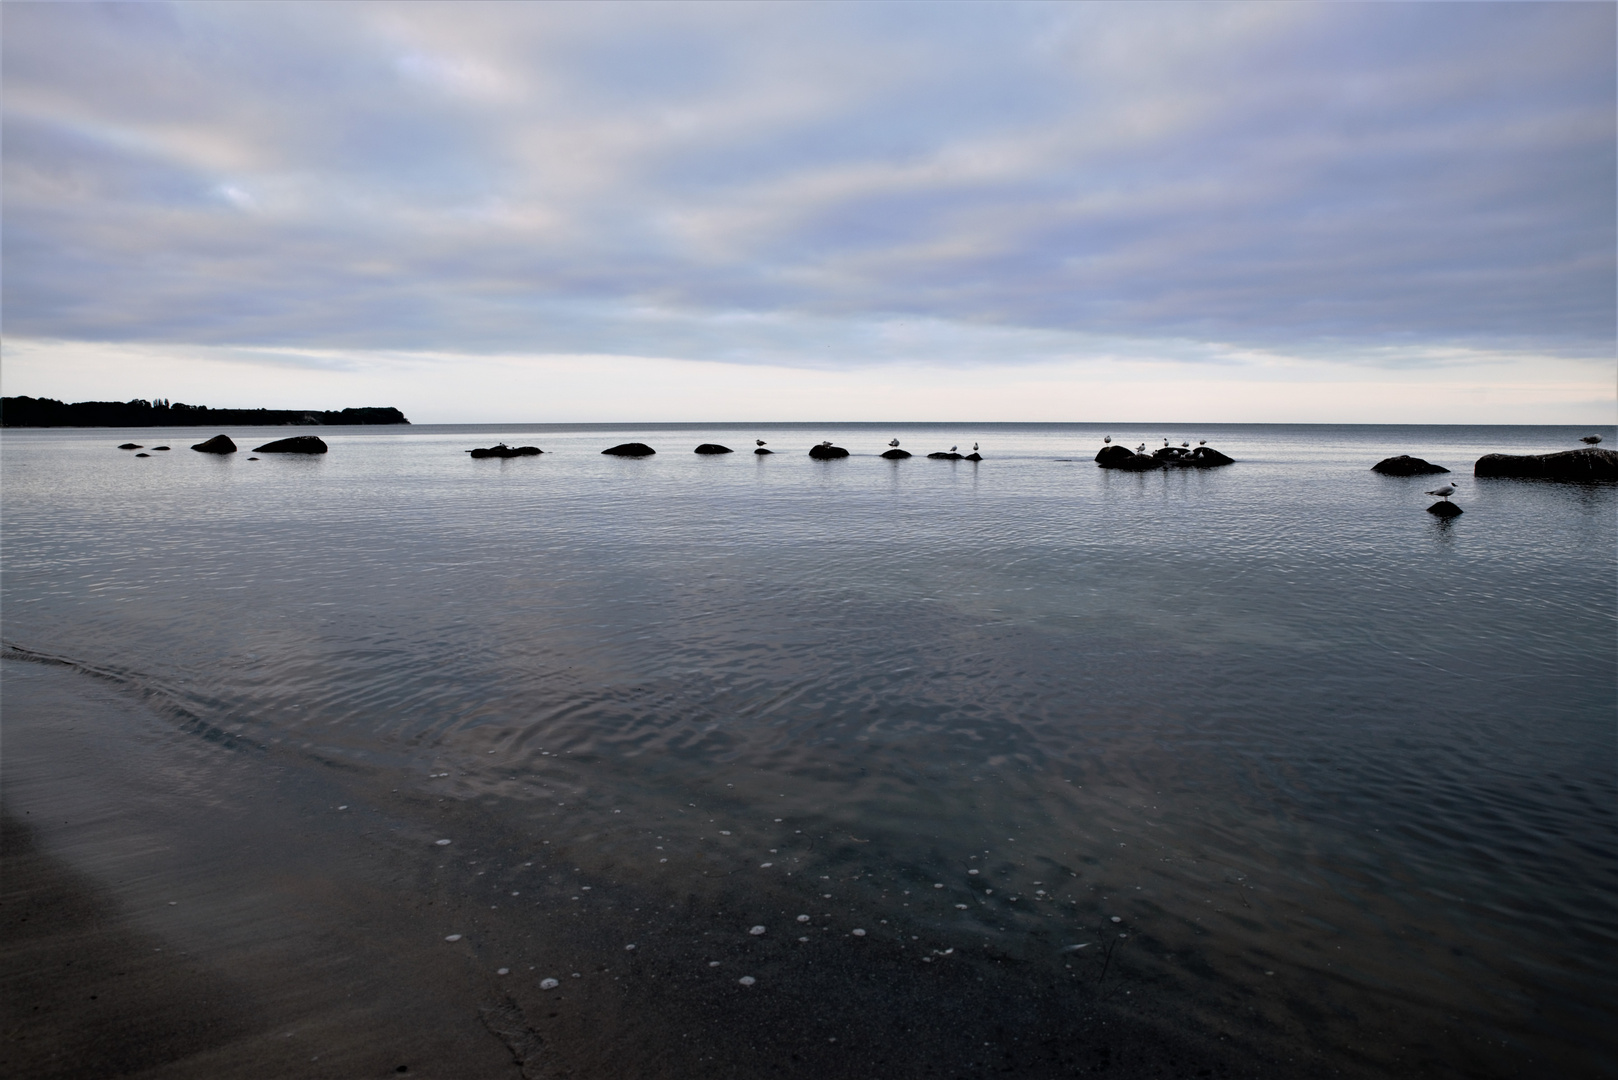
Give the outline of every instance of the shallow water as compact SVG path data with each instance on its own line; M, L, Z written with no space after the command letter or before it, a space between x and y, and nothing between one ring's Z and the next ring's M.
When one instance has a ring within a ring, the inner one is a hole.
M728 894L812 896L823 876L846 918L925 930L937 943L996 947L1058 971L1129 980L1207 1028L1296 1043L1324 1060L1398 1073L1398 1055L1361 1045L1371 1024L1436 1030L1428 1066L1504 1076L1545 1066L1598 1075L1612 1049L1618 669L1618 487L1472 479L1480 454L1568 449L1584 431L1559 428L990 425L322 428L328 456L249 458L246 448L286 432L231 430L243 452L222 459L186 449L212 431L84 430L4 432L4 637L13 658L54 657L114 679L168 719L125 737L157 745L212 732L298 760L354 764L401 786L479 806L485 828L519 835L543 808L546 837L641 896ZM1229 468L1120 475L1090 461L1105 433L1126 444L1205 439L1238 460ZM1424 513L1433 478L1381 478L1368 466L1402 452L1454 468L1464 515L1445 522ZM498 440L541 445L543 457L471 461L462 450ZM983 463L928 461L920 453L978 441ZM634 438L660 448L649 460L611 459L598 450ZM804 451L827 437L855 456L816 463ZM919 456L895 463L875 456L894 435ZM113 448L125 440L177 448L142 459ZM690 454L704 440L737 447L729 457ZM1134 946L1103 962L1115 928Z

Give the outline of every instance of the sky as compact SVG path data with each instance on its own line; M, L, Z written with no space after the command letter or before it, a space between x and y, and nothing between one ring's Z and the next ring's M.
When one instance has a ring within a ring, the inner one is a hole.
M643 3L6 3L0 5L3 117L0 390L70 400L162 397L218 407L333 408L394 404L417 422L864 420L1546 423L1618 422L1618 6L1611 3Z

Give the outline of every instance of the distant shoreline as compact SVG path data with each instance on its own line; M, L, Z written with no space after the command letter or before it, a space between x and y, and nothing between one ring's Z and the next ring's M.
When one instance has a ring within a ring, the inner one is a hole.
M54 399L22 396L0 398L0 428L94 427L208 427L228 425L283 426L378 425L407 425L411 422L395 407L366 407L337 410L223 409L141 399L122 402L87 401L68 404Z

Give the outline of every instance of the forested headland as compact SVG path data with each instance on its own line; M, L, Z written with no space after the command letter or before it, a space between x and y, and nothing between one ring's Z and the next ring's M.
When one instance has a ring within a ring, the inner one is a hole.
M209 427L229 425L300 426L409 424L408 419L395 407L367 407L330 410L219 409L162 400L133 399L127 402L89 402L65 403L54 399L19 396L0 398L0 427Z

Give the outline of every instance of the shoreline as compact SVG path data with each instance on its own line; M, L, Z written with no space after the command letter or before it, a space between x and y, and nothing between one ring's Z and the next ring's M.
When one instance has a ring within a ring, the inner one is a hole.
M683 903L636 883L598 883L590 909L566 899L573 884L500 905L518 857L509 821L496 821L481 805L388 790L385 770L319 768L275 751L231 750L200 735L163 731L163 721L113 687L70 670L7 660L7 815L26 825L7 827L7 911L57 893L75 898L53 919L7 941L3 971L8 985L50 998L54 1019L41 1038L7 1042L8 1076L65 1076L113 1052L162 1076L382 1075L405 1065L412 1076L898 1076L1002 1072L1045 1077L1105 1067L1110 1075L1380 1075L1362 1063L1303 1059L1302 1047L1260 1047L1203 1027L1145 981L1092 985L1052 986L1049 967L996 951L925 965L899 941L798 945L783 907L768 935L750 938L742 924L787 901L737 884ZM83 995L50 965L71 956L80 970L116 969ZM151 1023L111 1030L99 1017L126 1012L117 1002L141 1002ZM446 850L429 842L434 831L462 838ZM137 969L117 961L162 948ZM156 739L119 737L137 723ZM27 1015L12 1015L12 1026L39 1032ZM554 992L540 989L546 973L563 981ZM736 982L743 969L759 980L749 988Z

